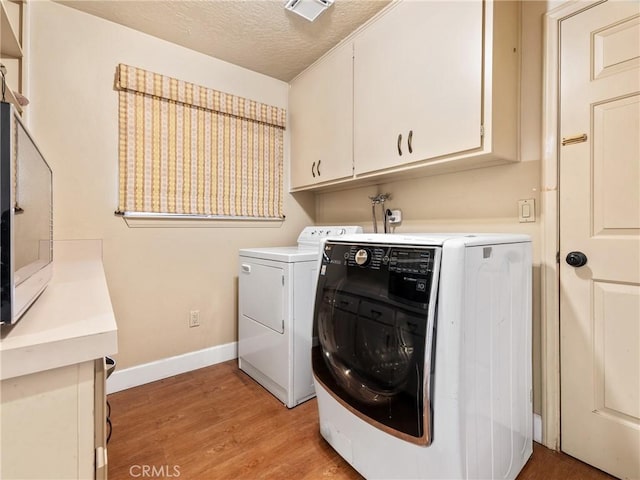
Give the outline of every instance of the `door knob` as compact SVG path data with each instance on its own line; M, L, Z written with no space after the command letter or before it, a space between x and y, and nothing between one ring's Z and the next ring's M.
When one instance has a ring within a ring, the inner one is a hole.
M587 262L587 257L584 253L577 251L573 251L568 254L566 258L566 262L571 266L576 267L580 267L584 266Z

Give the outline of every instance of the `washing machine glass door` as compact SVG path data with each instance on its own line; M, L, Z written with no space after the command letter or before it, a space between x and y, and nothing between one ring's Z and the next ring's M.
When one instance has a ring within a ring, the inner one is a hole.
M312 351L313 370L317 380L353 412L374 425L398 437L420 444L429 444L431 436L430 374L437 277L434 272L439 251L435 248L327 243L318 281L314 318L314 334L317 338Z

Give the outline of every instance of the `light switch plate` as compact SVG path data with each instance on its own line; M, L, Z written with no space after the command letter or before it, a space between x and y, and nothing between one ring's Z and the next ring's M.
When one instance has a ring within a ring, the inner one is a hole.
M526 199L524 200L518 200L518 215L520 223L525 223L536 222L535 199Z

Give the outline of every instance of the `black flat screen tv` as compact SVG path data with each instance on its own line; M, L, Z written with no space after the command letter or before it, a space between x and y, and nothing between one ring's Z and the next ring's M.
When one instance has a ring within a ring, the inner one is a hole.
M44 290L52 278L53 266L53 214L52 171L18 113L10 103L0 102L0 212L1 216L0 237L0 304L1 322L3 326L15 324Z

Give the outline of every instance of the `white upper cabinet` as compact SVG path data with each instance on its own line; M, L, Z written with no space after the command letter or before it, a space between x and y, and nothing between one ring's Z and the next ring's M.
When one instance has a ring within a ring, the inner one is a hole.
M353 56L351 43L345 43L330 53L296 78L291 85L289 97L289 106L291 141L291 189L293 190L346 178L353 176Z
M291 161L291 190L322 189L335 186L355 185L456 171L517 161L519 156L520 3L508 0L430 1L396 1L341 45L293 81L290 97L292 156Z
M354 38L354 154L356 175L480 148L482 143L481 133L482 113L483 3L479 1L405 1L392 8Z

